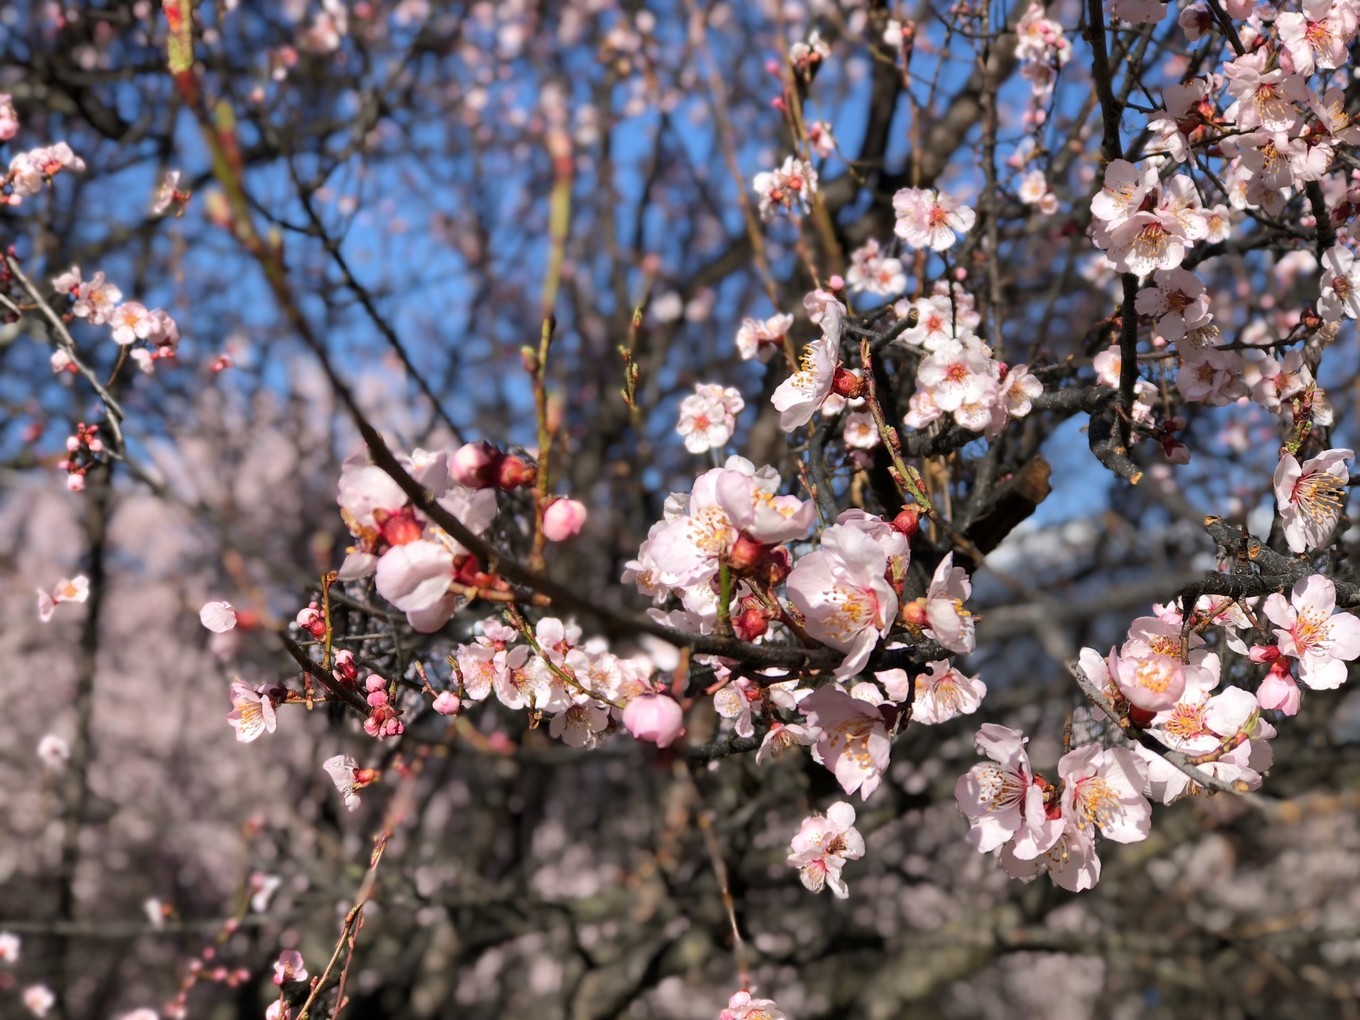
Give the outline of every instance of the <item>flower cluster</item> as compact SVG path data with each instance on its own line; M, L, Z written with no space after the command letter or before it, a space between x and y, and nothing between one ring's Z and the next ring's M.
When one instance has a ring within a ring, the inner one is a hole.
M178 326L170 315L161 308L149 309L138 301L122 301L122 291L107 280L102 272L96 272L92 279L85 281L78 266L74 266L52 281L55 292L69 298L69 314L92 324L110 326L112 338L118 345L131 348L130 355L144 372L153 372L155 361L174 357L180 340ZM54 370L61 370L66 364L55 356L53 362Z
M757 173L753 180L753 187L759 198L759 211L762 219L768 221L773 219L779 210L807 214L811 208L812 197L816 192L818 184L818 174L812 167L793 156L788 156L780 167L775 170Z
M1045 871L1058 886L1075 892L1093 887L1100 877L1100 861L1096 851L1096 833L1120 843L1144 840L1150 831L1151 805L1142 793L1147 778L1141 761L1128 749L1083 745L1068 752L1058 762L1056 785L1033 771L1025 747L1028 739L1016 730L992 723L982 725L977 736L977 749L992 761L972 767L958 782L954 796L970 824L969 841L981 853L999 851L1003 868L1013 877L1029 880Z

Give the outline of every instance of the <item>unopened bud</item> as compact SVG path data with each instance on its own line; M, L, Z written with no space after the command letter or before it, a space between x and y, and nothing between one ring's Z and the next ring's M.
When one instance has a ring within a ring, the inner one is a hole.
M903 507L891 522L891 527L909 539L916 534L919 529L921 510L915 505Z
M521 457L511 455L506 457L499 463L496 479L496 487L508 491L532 485L536 481L537 471L535 466L527 463Z
M847 399L853 399L861 396L865 388L863 379L846 369L837 366L833 380L832 388L833 392Z

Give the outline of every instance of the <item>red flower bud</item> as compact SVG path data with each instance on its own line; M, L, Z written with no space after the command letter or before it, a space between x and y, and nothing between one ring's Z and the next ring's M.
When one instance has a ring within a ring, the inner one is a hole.
M527 463L521 457L510 455L503 458L498 467L496 479L496 486L507 491L532 485L536 479L537 471L535 466Z
M863 379L851 372L841 367L837 367L833 380L832 388L833 392L847 399L853 399L861 396L865 388Z
M920 508L914 504L902 508L891 523L891 527L906 537L911 538L919 529L921 514Z

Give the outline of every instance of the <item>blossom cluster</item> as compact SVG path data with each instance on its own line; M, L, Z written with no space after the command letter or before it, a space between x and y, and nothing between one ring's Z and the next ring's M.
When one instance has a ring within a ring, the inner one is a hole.
M55 292L70 298L69 314L92 325L110 326L112 338L119 346L129 348L129 354L144 372L151 373L157 360L174 357L180 338L177 324L167 312L159 308L149 309L138 301L123 301L121 289L105 279L104 273L97 271L90 280L84 280L79 267L75 265L52 281ZM71 366L70 357L64 350L57 350L52 357L53 370L60 372Z

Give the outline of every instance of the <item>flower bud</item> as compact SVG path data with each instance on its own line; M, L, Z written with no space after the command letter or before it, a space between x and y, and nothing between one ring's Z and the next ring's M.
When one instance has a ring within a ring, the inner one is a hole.
M556 499L544 510L543 523L544 536L551 542L562 542L580 532L587 518L587 510L583 504L573 499Z
M914 504L902 508L891 523L891 527L909 539L916 534L919 529L921 514L920 508Z
M498 466L496 478L496 487L509 491L522 487L526 487L533 484L537 475L536 467L526 463L521 457L510 455L503 458Z
M766 550L766 546L742 532L733 544L728 554L727 558L729 565L736 573L744 575L753 573L764 557Z
M455 452L449 461L449 469L451 477L460 484L469 488L478 489L488 488L494 485L500 465L505 456L487 441L468 443Z
M833 378L832 391L837 394L848 399L853 399L861 396L865 388L864 380L852 372L841 367L837 367Z
M461 707L461 701L458 696L451 691L443 691L434 698L432 707L438 714L449 716L455 715Z
M657 694L642 694L629 701L623 711L623 724L630 734L636 739L655 743L658 747L665 748L681 734L683 727L683 711L675 700L665 695Z

